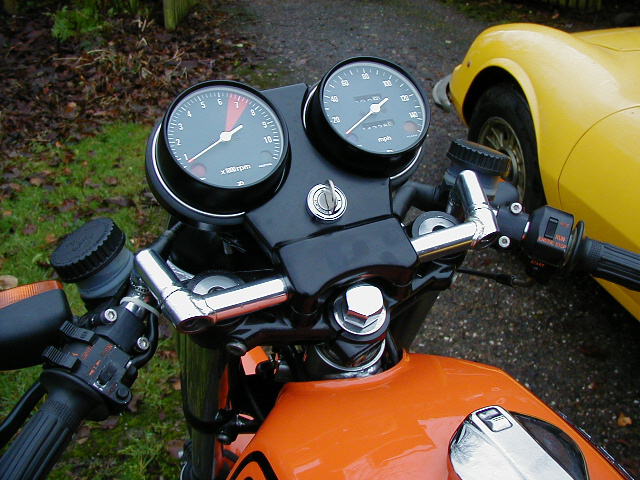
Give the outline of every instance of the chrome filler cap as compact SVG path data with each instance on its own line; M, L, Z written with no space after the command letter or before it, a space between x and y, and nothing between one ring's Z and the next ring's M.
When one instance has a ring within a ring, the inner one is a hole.
M550 480L575 480L535 439L508 411L498 406L491 406L476 411L467 417L454 436L450 445L450 461L454 480Z

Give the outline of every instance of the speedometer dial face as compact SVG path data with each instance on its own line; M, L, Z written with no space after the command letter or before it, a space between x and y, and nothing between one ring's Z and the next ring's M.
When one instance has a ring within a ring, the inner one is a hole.
M423 141L429 122L429 111L423 94L415 82L397 66L377 60L348 61L335 67L322 82L320 96L323 113L327 122L340 137L358 149L376 154L394 154L411 149Z
M259 183L277 171L284 159L286 140L283 127L274 110L262 96L245 86L236 86L230 83L211 82L188 91L176 100L165 124L165 139L167 147L173 158L188 175L214 187L230 189L241 189Z

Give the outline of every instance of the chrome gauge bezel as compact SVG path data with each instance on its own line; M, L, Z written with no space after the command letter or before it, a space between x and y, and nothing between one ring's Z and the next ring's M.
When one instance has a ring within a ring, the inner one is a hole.
M173 192L172 188L166 183L159 169L158 162L158 147L161 136L162 126L160 122L154 130L148 145L146 165L146 171L148 182L151 187L155 197L162 206L172 215L184 222L190 225L203 230L210 230L222 225L231 226L241 224L245 213L244 211L231 214L217 214L201 210L183 200Z
M304 115L305 127L319 148L325 151L334 163L360 174L372 176L406 177L405 173L414 170L413 166L417 167L422 145L425 141L430 121L431 112L427 97L423 89L414 77L403 69L395 64L386 60L374 57L355 57L339 63L331 69L311 91L307 100ZM347 139L337 132L326 114L323 99L327 82L338 72L345 70L351 65L364 64L381 65L385 71L393 72L397 77L406 79L410 84L411 89L417 94L423 113L423 122L422 129L412 142L405 147L391 152L374 151L361 147Z

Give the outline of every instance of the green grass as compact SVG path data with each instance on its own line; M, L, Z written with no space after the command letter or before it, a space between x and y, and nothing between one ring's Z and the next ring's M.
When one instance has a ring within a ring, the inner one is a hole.
M93 218L107 216L113 219L127 235L129 248L134 251L160 233L167 215L153 203L144 175L144 151L150 128L137 125L115 125L106 127L100 135L83 141L71 148L59 147L42 150L34 146L35 153L27 157L11 161L17 176L10 181L12 194L2 202L0 213L0 273L6 275L13 275L23 284L52 278L53 272L48 263L50 256L61 239ZM71 288L67 291L75 298L72 304L74 310L81 306Z
M96 217L107 216L113 219L127 235L127 247L135 251L154 239L165 228L167 215L153 200L147 186L144 171L144 153L150 128L146 126L127 124L105 126L101 134L69 147L62 145L44 147L34 144L28 156L10 160L4 165L7 176L0 180L0 194L6 193L0 204L0 275L13 275L23 284L52 278L53 273L48 260L62 237ZM138 401L133 411L124 411L116 424L87 422L80 435L74 439L51 477L55 479L70 478L113 479L179 478L179 461L169 455L168 442L184 438L186 434L182 414L178 377L179 367L171 339L161 341L159 353L142 371L132 390ZM4 417L40 373L40 366L13 372L0 372L0 420ZM74 286L64 286L76 315L84 313L83 305Z

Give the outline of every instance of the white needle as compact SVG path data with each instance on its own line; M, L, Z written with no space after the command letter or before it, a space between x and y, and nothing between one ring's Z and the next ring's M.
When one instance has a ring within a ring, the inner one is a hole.
M388 100L388 96L387 98L385 98L380 102L376 104L372 104L371 103L369 112L347 131L346 134L348 135L363 122L371 115L375 113L379 113L381 110L381 106L385 104Z
M211 145L190 159L187 163L190 163L194 161L202 155L210 150L220 143L222 142L226 142L230 141L233 135L238 131L243 128L242 123L230 131L225 131L221 132L219 139Z

